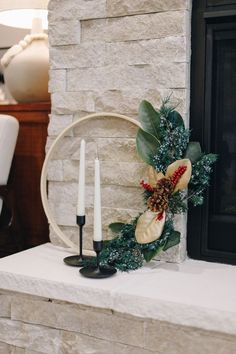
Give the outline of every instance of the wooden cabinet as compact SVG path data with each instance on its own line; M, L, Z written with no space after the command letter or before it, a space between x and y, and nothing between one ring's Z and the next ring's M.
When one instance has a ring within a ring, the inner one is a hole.
M19 134L12 166L11 170L10 181L13 190L18 217L23 236L24 248L29 248L47 242L49 238L48 223L42 206L40 192L40 179L41 171L45 156L45 148L47 136L48 116L50 112L50 103L23 103L25 104L7 105L0 105L0 114L8 114L13 116L18 119L20 126Z

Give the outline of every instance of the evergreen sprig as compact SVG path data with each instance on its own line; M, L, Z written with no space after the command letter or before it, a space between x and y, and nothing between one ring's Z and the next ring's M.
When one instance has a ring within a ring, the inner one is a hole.
M189 191L188 200L195 206L203 204L204 199L204 195L203 194L207 187L209 186L210 182L210 176L213 169L213 165L216 161L217 159L217 155L215 154L209 153L211 154L203 154L201 158L192 165L192 173L189 185Z
M189 141L190 132L189 129L185 129L184 123L182 118L175 108L169 104L169 98L162 101L163 102L161 107L159 111L160 117L160 145L157 152L153 157L153 161L155 169L164 173L169 165L176 160L181 159L187 148Z
M118 269L122 271L126 271L133 270L140 268L143 264L143 257L140 245L136 242L135 235L135 231L137 220L137 218L130 223L124 225L118 235L113 239L106 242L106 247L102 251L100 257L100 265L102 266L111 265Z

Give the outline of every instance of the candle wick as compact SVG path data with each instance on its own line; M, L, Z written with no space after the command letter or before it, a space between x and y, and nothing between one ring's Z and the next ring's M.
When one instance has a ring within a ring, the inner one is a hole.
M98 152L98 146L96 144L96 158L99 159Z

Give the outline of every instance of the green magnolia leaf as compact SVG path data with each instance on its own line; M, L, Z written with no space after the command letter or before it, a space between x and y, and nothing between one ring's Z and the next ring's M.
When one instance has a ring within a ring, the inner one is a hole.
M150 262L158 253L162 251L163 247L164 246L160 246L158 247L154 250L147 250L149 249L142 250L143 255L146 262Z
M168 113L168 121L172 123L173 128L181 127L185 128L185 125L182 117L177 111L173 110L172 111Z
M199 142L189 142L185 155L185 158L188 158L193 163L197 161L202 155L201 147Z
M141 129L139 129L136 138L136 143L137 151L142 160L148 164L154 166L153 157L153 156L157 154L158 150L160 144L156 137L155 137L149 133Z
M108 225L108 226L112 233L117 234L119 233L125 224L126 223L119 222L115 222Z
M173 231L168 238L166 243L165 244L163 248L163 251L165 251L170 248L178 244L179 242L180 244L180 232L176 231Z
M141 124L144 130L159 139L160 135L160 130L159 132L160 124L160 115L149 102L144 100L140 103L138 117Z

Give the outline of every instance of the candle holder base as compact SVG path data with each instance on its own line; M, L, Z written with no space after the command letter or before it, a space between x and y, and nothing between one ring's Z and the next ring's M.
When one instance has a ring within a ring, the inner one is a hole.
M80 268L80 272L84 277L96 279L107 278L115 274L117 271L114 267L108 266L99 267L85 267L81 269Z
M85 263L88 262L94 261L92 260L95 258L97 257L89 256L84 256L83 254L82 258L80 255L74 255L66 257L62 260L69 266L78 267L83 267L87 264Z

